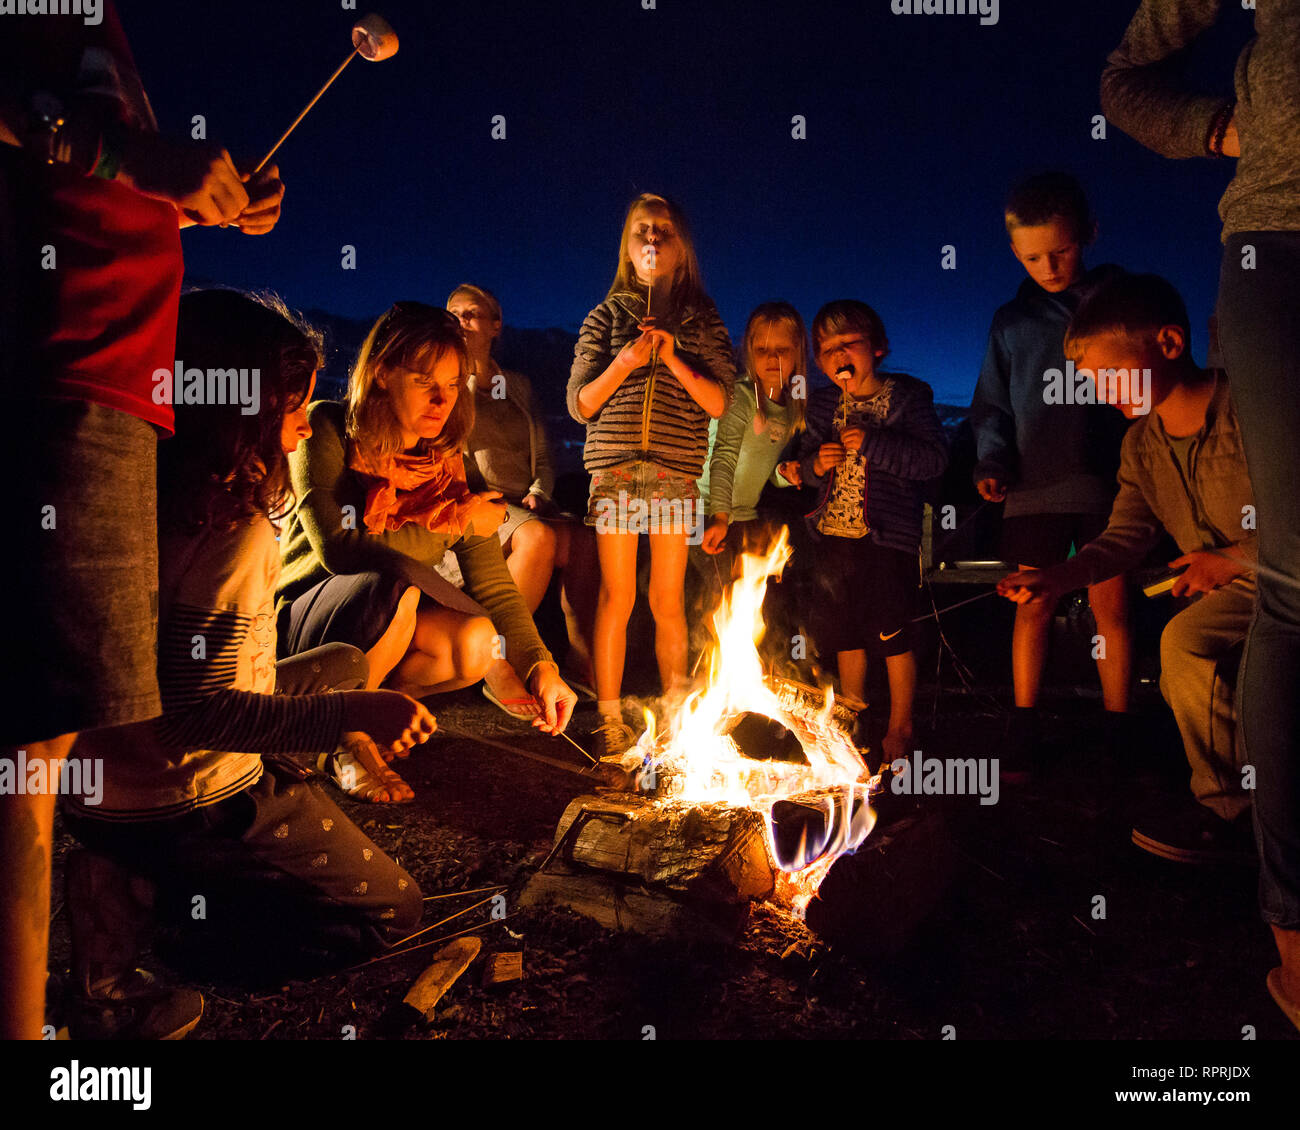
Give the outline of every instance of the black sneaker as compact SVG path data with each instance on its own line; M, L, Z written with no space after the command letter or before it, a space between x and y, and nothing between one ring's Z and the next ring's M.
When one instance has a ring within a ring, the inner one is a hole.
M1246 811L1232 821L1223 819L1204 806L1189 798L1186 803L1138 822L1132 829L1132 842L1144 851L1171 861L1201 865L1220 863L1254 866L1257 862L1250 811Z
M196 989L163 987L145 970L137 969L107 990L91 996L74 996L68 1003L69 1036L74 1040L180 1040L198 1024L203 1012L203 997Z

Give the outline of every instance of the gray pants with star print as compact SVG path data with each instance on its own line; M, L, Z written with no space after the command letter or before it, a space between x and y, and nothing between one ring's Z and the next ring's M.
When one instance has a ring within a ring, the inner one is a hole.
M340 958L377 952L414 931L422 915L422 892L408 873L356 826L306 773L287 759L267 757L259 781L224 801L169 818L118 824L65 813L65 825L88 849L107 856L126 870L155 882L166 918L180 921L196 941L239 939L257 950L304 951L323 957ZM338 663L328 662L291 693L310 693L331 688Z

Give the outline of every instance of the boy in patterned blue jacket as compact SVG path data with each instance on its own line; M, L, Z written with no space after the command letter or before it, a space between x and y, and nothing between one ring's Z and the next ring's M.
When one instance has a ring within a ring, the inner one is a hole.
M949 456L928 384L905 374L880 372L877 367L889 350L883 322L873 308L855 300L838 300L823 306L812 326L816 362L835 384L812 392L799 451L804 484L820 489L820 505L809 518L817 533L816 568L819 597L812 612L814 636L821 654L835 653L842 695L864 699L868 651L885 657L890 694L890 719L881 747L886 762L909 754L917 667L911 646L911 628L920 576L921 484L942 474Z

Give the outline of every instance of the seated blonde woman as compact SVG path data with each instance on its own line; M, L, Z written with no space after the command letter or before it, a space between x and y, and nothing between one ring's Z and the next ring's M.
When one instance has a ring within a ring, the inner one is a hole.
M503 370L491 354L503 325L500 303L490 291L472 284L462 284L447 298L447 310L460 320L469 360L468 389L473 392L475 417L467 445L471 477L476 473L487 489L500 492L506 503L506 517L498 531L508 568L531 611L536 612L556 571L562 574L561 599L569 635L569 669L584 683L592 682L590 643L598 586L594 534L580 522L558 519L551 497L556 481L544 422L536 407L529 382L521 373Z
M276 599L283 654L292 655L329 642L350 643L367 653L370 686L387 686L419 699L484 681L490 695L545 732L560 733L568 724L576 699L539 637L528 606L507 569L496 533L506 509L497 492L473 492L467 484L461 449L473 425L474 397L462 394L468 360L458 322L446 312L417 302L399 302L377 321L363 344L350 379L346 405L320 400L308 408L312 433L289 461L296 501L281 535L283 568ZM373 801L404 801L414 794L372 747L355 749L353 763L335 766L335 777L352 793ZM434 571L449 548L456 555L464 580L463 592Z

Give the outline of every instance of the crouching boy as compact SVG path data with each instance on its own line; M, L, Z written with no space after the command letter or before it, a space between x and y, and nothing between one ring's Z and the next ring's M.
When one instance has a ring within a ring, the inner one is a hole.
M1010 574L999 583L999 592L1017 602L1056 600L1062 593L1112 577L1139 564L1167 530L1183 553L1169 565L1182 570L1171 593L1198 598L1168 622L1161 639L1161 690L1177 720L1189 764L1195 805L1185 800L1140 821L1133 831L1134 844L1154 854L1186 863L1250 857L1249 794L1244 790L1233 709L1234 676L1255 603L1253 498L1237 420L1223 377L1199 368L1191 357L1188 313L1171 284L1151 275L1122 275L1104 284L1082 301L1066 333L1066 355L1095 380L1099 396L1135 421L1124 439L1117 495L1105 531L1062 565Z

